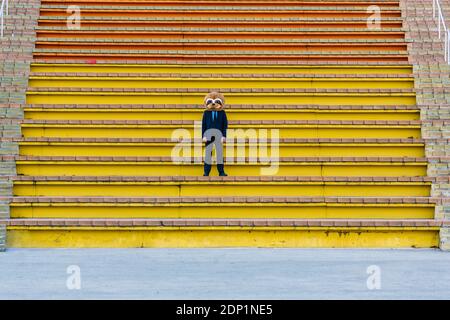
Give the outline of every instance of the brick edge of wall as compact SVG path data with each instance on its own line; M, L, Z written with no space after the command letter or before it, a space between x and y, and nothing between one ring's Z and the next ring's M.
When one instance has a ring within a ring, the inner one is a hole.
M9 0L9 14L5 18L4 38L0 40L0 76L2 87L0 94L0 155L18 155L18 143L11 140L21 136L20 121L23 117L23 112L26 102L26 93L31 62L32 62L36 36L35 28L39 17L40 0L29 0L23 1ZM12 182L11 177L16 175L16 165L14 161L1 161L0 166L0 195L4 197L12 196ZM9 201L0 201L0 220L10 218L10 213ZM0 224L0 251L6 250L7 242L6 227Z
M432 13L432 3L421 0L401 0L400 4L406 33L406 38L412 41L408 47L410 61L414 66L413 70L417 97L417 104L421 110L421 120L427 121L422 126L422 135L426 140L426 157L441 156L449 156L442 138L446 135L444 124L429 120L450 120L450 90L446 89L450 87L449 77L450 73L450 66L444 60L443 42L438 39L436 22ZM432 177L449 176L449 165L435 164L430 162L428 168L428 176ZM432 196L448 198L450 193L450 185L437 182L432 185ZM450 201L444 201L442 205L436 207L435 219L441 219L450 220ZM442 227L439 234L441 250L450 251L450 228ZM450 19L450 0L440 0L448 19Z

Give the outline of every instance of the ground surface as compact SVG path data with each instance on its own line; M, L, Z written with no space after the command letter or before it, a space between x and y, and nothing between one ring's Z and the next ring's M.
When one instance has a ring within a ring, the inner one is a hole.
M311 250L289 249L75 249L12 249L0 254L0 299L178 299L450 299L450 254L436 250ZM82 287L76 290L78 283ZM379 283L382 288L376 289Z

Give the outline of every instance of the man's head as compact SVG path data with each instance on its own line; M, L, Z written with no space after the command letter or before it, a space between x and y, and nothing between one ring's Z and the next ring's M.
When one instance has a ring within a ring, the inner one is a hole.
M204 99L204 104L206 109L213 111L219 111L223 109L225 105L225 99L223 95L223 94L214 91L207 94Z

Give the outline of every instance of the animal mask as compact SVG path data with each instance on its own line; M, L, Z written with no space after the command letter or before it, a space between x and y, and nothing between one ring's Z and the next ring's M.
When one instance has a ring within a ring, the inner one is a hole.
M205 96L204 103L206 109L212 111L219 111L223 109L225 105L225 100L224 95L218 92L211 92Z

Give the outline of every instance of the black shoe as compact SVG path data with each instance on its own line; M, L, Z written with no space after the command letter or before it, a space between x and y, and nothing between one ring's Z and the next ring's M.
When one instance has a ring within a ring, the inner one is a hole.
M222 173L220 173L219 176L229 176L224 172Z
M203 174L203 176L209 176L209 174Z

